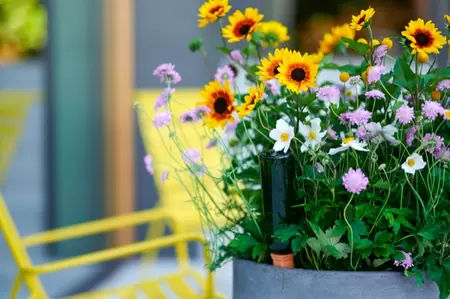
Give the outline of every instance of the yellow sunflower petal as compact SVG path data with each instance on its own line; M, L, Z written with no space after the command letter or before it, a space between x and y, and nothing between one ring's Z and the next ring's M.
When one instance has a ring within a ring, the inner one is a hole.
M413 54L418 53L426 53L428 54L433 53L438 54L441 48L442 49L446 42L446 37L442 35L440 31L436 28L435 24L431 21L425 22L420 18L415 21L410 21L401 34L411 43L408 43L411 49Z
M258 9L254 8L248 8L243 12L238 10L233 13L229 18L229 25L225 26L222 30L222 37L227 38L229 43L233 43L238 42L245 38L250 40L253 33L259 25L260 21L263 19L264 15L258 13Z
M228 0L209 0L202 5L199 9L199 15L198 13L199 21L198 19L199 24L197 25L201 28L209 24L215 22L226 15L230 11L231 7Z
M307 54L307 53L303 55L296 51L288 54L283 60L279 68L279 74L276 76L279 80L281 85L283 85L288 89L294 92L298 93L301 91L306 91L310 88L316 87L316 81L319 65L320 64L314 63L314 58Z
M205 106L210 109L210 112L205 115L205 124L212 128L219 126L224 127L229 121L234 122L233 114L236 110L234 103L234 93L231 91L229 82L225 80L225 85L222 85L219 81L215 80L215 81L208 83L200 93L205 100L196 104L199 106Z

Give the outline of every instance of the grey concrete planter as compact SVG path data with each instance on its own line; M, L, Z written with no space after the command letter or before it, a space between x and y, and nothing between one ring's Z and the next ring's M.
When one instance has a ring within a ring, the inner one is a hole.
M407 279L401 272L365 272L319 271L299 269L281 269L268 265L242 260L234 260L233 265L233 299L247 299L251 298L260 299L381 299L389 298L396 299L439 299L439 293L437 285L428 280L421 287L416 287L414 278Z

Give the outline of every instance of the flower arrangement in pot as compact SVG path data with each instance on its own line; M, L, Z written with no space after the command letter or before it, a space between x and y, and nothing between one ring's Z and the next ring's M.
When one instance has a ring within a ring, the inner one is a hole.
M176 101L171 88L182 79L172 64L163 64L153 71L168 87L158 100L158 112L153 120L160 134L170 135L170 144L166 148L174 158L181 156L184 162L164 172L164 179L179 179L182 172L189 173L191 182L179 180L188 191L210 234L210 245L214 260L209 269L214 270L230 259L235 259L235 298L281 298L310 298L434 298L448 298L450 291L450 173L447 166L450 161L450 68L436 66L436 56L447 47L447 39L432 22L419 19L409 22L398 38L387 37L380 42L373 37L371 26L376 11L371 7L352 17L349 23L333 28L320 42L320 51L310 54L278 47L289 38L286 28L276 21L266 21L258 10L253 8L232 12L227 0L209 0L199 8L199 27L218 26L224 44L216 48L229 57L230 65L218 69L215 79L201 90L199 104L178 117L172 114L171 105ZM182 135L183 127L198 122L204 123L197 135L206 145L200 149L188 148ZM221 153L214 169L205 166L203 159L212 148ZM243 72L250 87L247 91L237 84L236 71ZM206 57L201 40L195 40L189 47ZM395 42L403 48L402 56L392 57L389 52ZM349 58L347 63L336 63L332 56L336 53ZM282 286L272 293L266 286L282 279ZM370 38L355 40L357 31L367 31ZM217 191L205 188L205 180L212 180ZM232 49L237 42L247 43L243 50ZM228 15L228 24L223 25L223 19ZM296 289L291 297L288 288ZM217 214L224 221L217 223ZM318 80L320 74L328 80Z

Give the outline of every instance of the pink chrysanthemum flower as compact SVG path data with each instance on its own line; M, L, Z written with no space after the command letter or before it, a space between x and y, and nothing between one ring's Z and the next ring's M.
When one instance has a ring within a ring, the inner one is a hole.
M368 83L370 84L379 81L381 77L381 75L383 75L385 71L385 67L383 66L378 65L371 67L368 72Z
M330 127L327 128L327 133L330 138L330 139L335 140L339 139L338 138L336 131L334 130Z
M338 87L334 86L322 86L317 92L317 98L325 102L334 103L338 103L340 98L340 91Z
M153 76L154 75L160 78L161 83L165 82L168 83L176 84L180 82L181 81L181 77L177 71L175 69L175 65L174 65L170 63L165 63L167 64L162 64L157 67L153 72Z
M447 89L450 89L450 81L449 79L445 79L447 80L444 80L438 83L437 88L436 86L436 90L441 91L443 91Z
M368 91L365 94L365 96L369 99L385 99L385 94L379 90L375 89Z
M224 65L223 67L219 67L216 72L215 77L215 79L219 81L221 84L225 84L225 81L229 81L232 86L234 78L234 73L232 69L229 65Z
M280 95L280 87L278 82L277 79L272 79L265 82L266 87L269 88L269 89L274 96Z
M342 113L340 116L341 121L343 124L360 125L367 124L372 115L372 113L364 109L360 109L355 110L357 111Z
M344 186L347 191L354 194L358 194L367 188L369 181L368 179L363 172L359 169L354 170L353 168L350 168L348 172L342 177L342 181Z
M365 127L364 126L360 126L357 130L355 135L360 139L363 140L368 140L369 138L368 133Z
M161 180L162 184L166 184L165 183L168 177L168 170L166 169L164 169L161 176Z
M181 123L194 123L198 122L199 119L197 113L196 114L196 109L192 109L185 112L180 115L180 119Z
M154 109L156 111L159 109L168 105L169 98L169 94L170 96L175 92L175 88L165 88L163 92L158 96L155 102Z
M397 109L396 113L396 117L397 121L401 124L408 124L412 122L414 118L414 110L410 107L406 105L402 105L401 107Z
M169 125L172 119L172 115L170 111L162 111L155 115L155 116L153 119L153 123L156 128L160 128Z
M210 113L211 111L211 109L205 106L201 105L202 106L197 106L195 109L196 113L198 117L202 117L206 114Z
M240 50L235 50L231 51L230 55L230 59L235 62L238 62L239 64L243 64L244 62L243 58L241 54Z
M424 135L423 140L425 142L430 143L428 142L433 142L433 144L428 146L427 146L426 150L430 153L436 153L436 151L440 151L443 147L445 147L444 139L440 136L437 135L433 133L432 134L428 133Z
M153 164L153 160L151 156L150 155L146 155L144 158L144 164L146 169L149 174L153 176L154 174Z
M212 138L214 139L210 139L207 144L206 147L206 149L210 149L216 146L218 142L218 139L216 138Z
M416 127L418 126L414 126L409 129L408 130L406 134L406 143L409 147L411 145L414 139L418 128Z
M375 50L373 54L374 62L375 60L376 65L381 65L384 57L387 53L387 46L385 45L379 45Z
M187 148L189 149L185 149L182 155L182 158L183 160L186 164L198 162L200 160L201 156L201 152L194 148Z
M424 105L423 103L422 106L422 115L426 118L431 119L429 120L434 120L440 115L444 115L445 110L444 109L440 103L433 101L425 101Z
M413 262L412 255L411 253L407 253L403 251L399 251L404 255L404 259L402 260L396 260L394 261L394 265L398 267L400 266L404 268L405 270L410 268L414 266Z

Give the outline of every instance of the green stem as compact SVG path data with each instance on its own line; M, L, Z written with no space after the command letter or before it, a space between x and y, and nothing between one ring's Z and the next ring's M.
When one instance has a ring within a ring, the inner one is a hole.
M350 264L353 269L356 270L357 267L353 265L353 247L354 243L353 236L353 230L347 218L347 210L350 205L351 201L352 202L354 195L353 193L350 199L344 209L344 214L343 216L346 223L348 227L350 234L349 238L350 242Z

